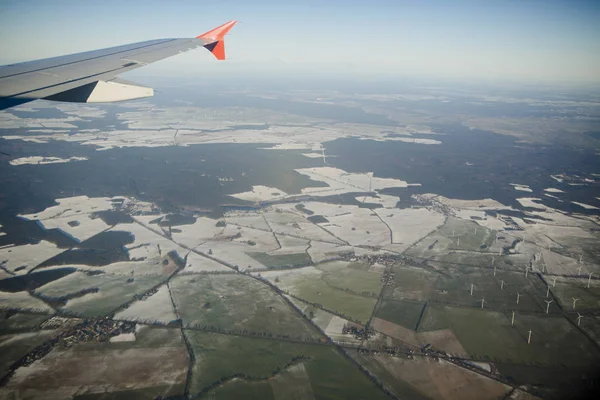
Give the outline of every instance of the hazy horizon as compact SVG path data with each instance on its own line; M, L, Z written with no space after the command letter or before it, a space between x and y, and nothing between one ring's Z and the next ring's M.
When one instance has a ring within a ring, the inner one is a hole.
M9 0L0 5L0 64L6 64L90 50L157 38L176 37L192 37L234 18L241 22L231 32L226 44L229 61L216 62L208 52L196 51L162 61L141 75L168 73L195 75L218 72L245 75L260 73L293 74L297 73L334 74L367 78L417 76L441 78L552 83L600 83L600 45L596 39L600 36L600 4L592 1L489 1L484 4L470 0L447 2L436 1L420 4L404 1L377 0L370 3L351 1L331 1L324 5L314 1L283 5L273 1L242 2L237 0L208 4L191 1L180 1L170 4L154 1L106 2L94 4L63 0L50 3L36 0L21 2Z

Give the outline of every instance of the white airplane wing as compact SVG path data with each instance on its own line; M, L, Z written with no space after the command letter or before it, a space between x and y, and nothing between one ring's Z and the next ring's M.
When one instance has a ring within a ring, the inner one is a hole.
M231 21L195 38L153 40L81 53L3 66L0 66L0 110L37 99L41 99L70 102L108 102L126 100L152 96L154 90L116 79L116 76L122 73L180 53L200 47L206 47L219 60L225 59L224 42L225 35L238 21Z

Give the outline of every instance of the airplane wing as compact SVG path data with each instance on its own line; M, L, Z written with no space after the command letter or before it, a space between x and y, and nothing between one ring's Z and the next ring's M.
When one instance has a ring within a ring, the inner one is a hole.
M219 60L225 60L224 39L226 34L238 21L230 21L195 38L161 39L142 42L87 52L3 66L0 66L0 110L37 99L41 99L70 102L107 102L127 100L153 96L153 89L136 85L116 78L119 74L186 51L205 46Z

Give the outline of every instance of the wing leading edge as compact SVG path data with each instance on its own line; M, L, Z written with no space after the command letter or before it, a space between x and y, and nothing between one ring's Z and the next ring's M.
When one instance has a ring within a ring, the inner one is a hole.
M37 99L73 102L107 102L136 99L153 95L153 89L118 80L116 76L124 72L200 47L205 47L219 60L225 60L224 37L238 21L231 21L195 38L154 40L81 53L10 65L0 66L0 110Z

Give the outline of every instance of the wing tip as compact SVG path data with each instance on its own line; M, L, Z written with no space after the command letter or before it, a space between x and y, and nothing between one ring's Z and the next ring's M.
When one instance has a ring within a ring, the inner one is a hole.
M225 60L225 55L224 38L231 28L237 24L238 20L232 20L213 29L195 38L202 39L210 42L203 47L207 48L218 60Z
M237 24L238 20L231 20L203 34L196 37L196 38L201 39L207 39L217 41L222 40L229 31Z

